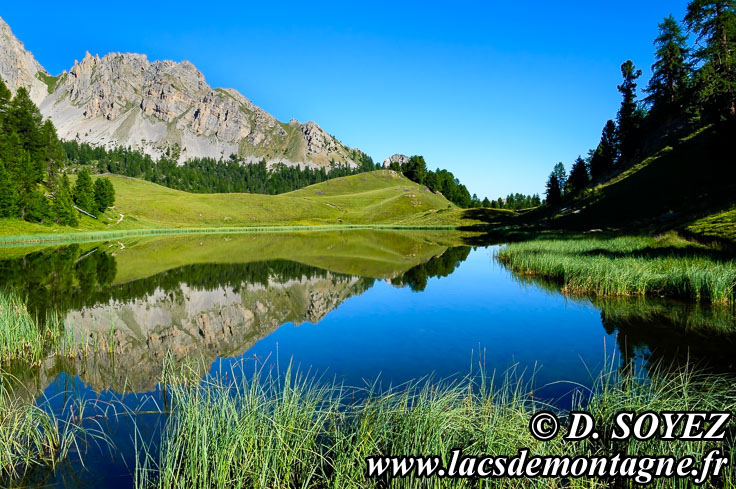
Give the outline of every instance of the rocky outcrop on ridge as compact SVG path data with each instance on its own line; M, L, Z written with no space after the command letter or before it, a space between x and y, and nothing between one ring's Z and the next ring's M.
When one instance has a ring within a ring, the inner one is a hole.
M188 61L149 61L144 54L111 53L102 57L88 53L68 70L57 76L50 76L13 34L9 26L0 17L0 76L14 93L21 86L26 86L45 117L50 118L62 139L79 141L111 148L119 146L137 149L156 158L166 155L182 162L195 157L226 159L235 154L248 163L264 160L270 165L280 163L305 167L328 167L334 163L355 166L353 151L313 122L283 124L235 90L210 87L201 72Z

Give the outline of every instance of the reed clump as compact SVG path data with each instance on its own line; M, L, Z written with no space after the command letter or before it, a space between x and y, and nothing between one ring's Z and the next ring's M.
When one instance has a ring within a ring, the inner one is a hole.
M42 323L32 316L27 309L24 301L16 294L12 292L0 292L0 366L15 361L22 361L29 365L37 364L43 358L48 347L56 343L63 332L63 327L59 318L54 314L50 314L46 321Z
M22 388L14 377L0 371L0 484L4 487L22 479L37 469L54 470L57 465L68 457L71 451L77 447L85 432L80 423L69 418L61 419L48 410L44 409L36 403L15 395L17 393L13 388ZM83 410L77 409L78 418L82 418Z
M688 242L671 235L660 237L641 237L542 239L508 244L496 253L497 259L515 273L522 275L537 276L554 280L561 284L563 291L572 294L592 294L602 296L643 296L648 295L678 298L696 302L733 305L735 297L736 277L736 261L733 256L716 249Z
M451 451L460 447L465 455L516 455L523 446L533 455L568 456L611 456L614 450L632 454L670 454L702 456L709 446L696 442L611 442L604 439L587 442L566 441L560 436L544 443L535 439L529 432L529 419L535 411L551 408L529 394L529 385L510 374L497 382L481 374L456 382L435 382L430 379L386 390L373 386L355 391L331 382L317 382L290 370L284 375L258 372L249 379L236 373L195 383L181 382L169 387L172 399L169 418L157 450L143 458L148 462L138 466L137 488L348 488L538 488L561 487L572 488L635 487L631 480L567 479L450 479L437 477L369 478L366 473L366 456L440 455L446 467ZM587 409L604 427L618 410L733 409L736 397L728 382L713 382L712 376L702 377L690 373L668 377L655 375L650 379L620 374L612 370L595 381L592 389L579 389L572 410ZM727 487L736 474L730 466L720 478L707 481L704 487ZM689 480L657 479L648 488L688 487ZM733 438L722 442L720 447L733 458Z

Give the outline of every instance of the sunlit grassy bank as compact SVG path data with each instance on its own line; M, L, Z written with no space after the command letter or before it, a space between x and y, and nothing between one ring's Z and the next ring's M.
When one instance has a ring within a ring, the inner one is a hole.
M718 239L730 241L736 243L736 207L722 212L718 212L699 219L686 227L686 231L702 239Z
M289 373L279 378L259 373L245 381L221 380L189 384L170 377L172 402L169 421L164 431L160 452L148 453L138 468L138 488L285 488L298 487L329 488L562 487L618 487L635 486L631 481L594 479L469 479L421 478L371 479L366 476L366 457L376 455L439 455L446 467L451 450L462 447L464 455L516 455L519 449L526 446L532 455L573 456L584 455L609 456L620 451L634 455L671 454L701 457L716 445L733 458L732 439L721 443L611 441L608 437L581 443L564 441L561 436L546 442L537 441L529 432L529 417L538 410L549 408L528 394L529 385L509 376L496 383L482 377L455 383L425 382L402 386L386 393L370 388L357 392L329 383L314 382L297 374ZM649 381L608 372L597 379L592 390L580 392L572 409L587 408L602 425L610 428L612 416L619 410L728 410L736 407L736 397L729 380L685 372L670 376L654 375ZM691 487L690 480L660 479L648 487L666 488ZM722 477L707 481L705 487L728 487L735 474L730 466ZM235 374L224 379L241 378Z
M688 242L671 235L662 237L621 237L613 238L575 237L555 239L539 239L510 244L501 249L497 254L498 259L514 272L523 275L532 275L549 278L560 282L564 292L572 294L592 294L604 296L635 296L654 295L680 298L701 302L724 304L733 304L736 281L736 260L717 249Z

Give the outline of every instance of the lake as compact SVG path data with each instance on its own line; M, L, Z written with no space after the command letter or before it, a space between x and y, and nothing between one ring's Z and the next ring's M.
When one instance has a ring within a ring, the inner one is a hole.
M91 401L96 426L115 446L91 443L85 450L83 468L76 456L52 473L33 473L28 484L58 487L133 487L136 445L141 438L154 446L165 421L166 393L160 383L165 360L188 365L202 378L261 368L287 369L289 365L313 376L357 387L375 383L385 388L430 377L449 382L480 371L501 376L510 371L524 379L533 395L564 409L574 390L589 385L608 362L618 369L650 369L659 364L672 368L692 364L719 371L733 371L734 335L723 332L736 326L733 310L654 299L607 299L564 296L555 284L514 275L493 258L500 244L455 232L357 231L212 235L143 238L42 248L0 248L0 283L27 298L28 308L39 320L55 313L64 319L62 355L50 355L38 366L6 365L22 384L12 390L18 398L37 398L44 407L69 416L79 398Z

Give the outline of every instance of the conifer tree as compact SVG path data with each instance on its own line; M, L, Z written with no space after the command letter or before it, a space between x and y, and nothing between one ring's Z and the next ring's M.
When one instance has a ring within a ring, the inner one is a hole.
M694 59L703 65L698 72L696 82L697 93L700 103L717 114L722 114L732 118L736 117L736 0L693 0L688 4L685 20L687 27L696 34L696 40L698 47L694 52Z
M589 182L588 169L585 161L579 156L574 163L571 169L568 181L569 188L572 193L578 192L586 187Z
M94 184L94 197L96 209L98 212L103 213L114 203L114 188L110 180L106 178L98 178Z
M13 217L17 215L17 200L18 196L15 184L11 179L10 173L6 169L3 163L0 161L0 217Z
M409 158L409 160L403 167L403 172L406 177L419 184L423 184L427 171L426 163L423 157L415 155Z
M591 157L590 168L591 176L593 180L597 180L612 170L618 158L619 148L615 123L609 119L602 130L601 139L598 146Z
M70 183L66 174L63 174L58 183L54 197L53 204L53 208L56 219L59 224L70 226L76 226L78 223L77 212L73 207L73 202L71 194Z
M563 163L562 162L558 162L553 169L553 173L556 178L557 182L560 192L560 196L564 195L564 190L567 180L567 173Z
M636 68L631 60L628 60L621 65L621 71L623 79L623 83L617 87L622 96L622 102L617 117L617 136L620 147L620 156L622 160L628 160L634 157L638 146L638 131L642 119L642 115L636 101L636 89L637 85L636 80L641 76L642 72Z
M57 174L60 169L65 158L63 149L57 135L55 127L50 120L46 120L41 127L41 136L43 140L44 148L42 153L43 157L42 163L45 171L44 177L50 186L54 186Z
M73 192L73 199L78 207L90 213L96 214L96 210L93 186L91 179L89 169L85 168L79 171Z
M645 99L652 107L653 112L661 114L669 118L676 114L681 110L689 83L691 68L689 61L689 49L687 45L687 37L674 17L670 15L659 24L659 34L654 43L657 48L655 54L656 60L652 67L653 74L645 91L649 94Z
M32 178L37 182L43 181L45 166L44 162L45 152L45 140L41 130L42 118L40 111L30 98L29 92L23 87L19 87L15 96L10 103L7 116L7 126L5 130L17 134L22 149L28 153L31 163L28 168L32 171L32 175L28 175L28 178Z
M0 77L0 129L2 129L4 124L7 117L7 112L12 96L11 92Z
M546 202L550 205L555 205L561 201L561 187L557 176L552 172L549 177L548 181L546 185Z
M30 156L29 152L21 149L14 163L11 180L16 184L18 209L19 214L22 219L34 221L42 221L44 216L46 207L42 201L44 197L38 185L38 180L35 166Z
M432 171L427 171L424 181L424 185L425 185L433 192L437 191L438 187L438 181L436 173Z

